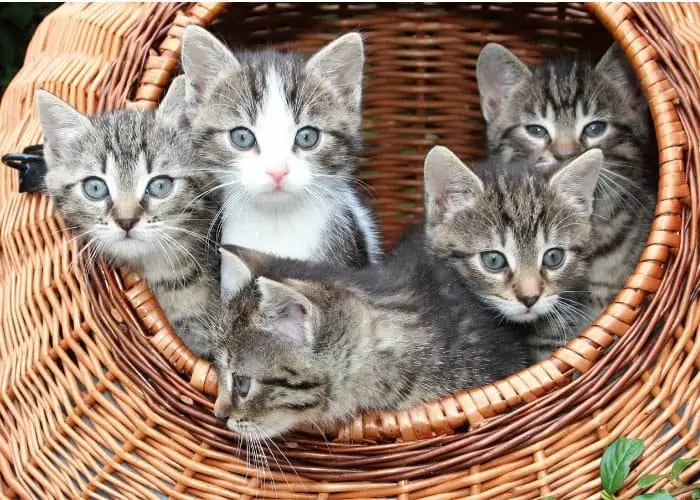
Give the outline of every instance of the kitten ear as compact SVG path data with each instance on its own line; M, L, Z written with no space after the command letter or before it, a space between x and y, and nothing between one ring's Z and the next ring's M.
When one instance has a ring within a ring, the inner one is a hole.
M624 98L630 102L633 106L641 102L645 102L641 85L631 65L627 59L624 53L617 43L613 43L603 56L596 66L596 71L604 74L614 85Z
M261 298L259 310L267 325L280 337L284 340L290 340L296 343L310 343L313 338L312 324L315 313L315 305L301 293L290 286L264 277L258 277L256 282Z
M476 67L476 77L481 99L482 112L486 123L490 122L497 114L502 103L516 85L525 79L531 76L531 72L526 65L522 62L511 52L502 45L495 43L489 43L481 51L478 57Z
M59 155L61 150L66 147L77 137L90 130L92 126L88 118L81 114L71 106L49 92L44 90L37 90L36 101L43 133L44 141L54 154Z
M226 304L242 290L246 286L252 281L252 274L251 270L245 262L234 253L222 247L219 247L219 252L221 256L221 297L222 303Z
M160 120L175 126L179 128L183 123L184 119L185 105L186 79L184 75L180 75L172 81L165 96L156 111L156 117Z
M182 40L181 61L188 85L186 92L188 103L198 100L211 84L217 81L217 76L240 66L239 62L226 45L225 45L205 29L195 25L189 25L184 30Z
M429 223L438 223L444 214L453 213L467 207L470 199L483 192L483 183L475 173L470 169L450 150L443 146L435 146L428 153L425 160L424 173L426 217Z
M589 149L577 157L556 172L549 181L549 185L555 190L571 197L584 206L586 211L592 214L594 198L594 195L599 175L602 168L604 156L601 149Z
M339 87L353 109L359 113L361 105L364 53L362 37L359 33L351 32L340 37L324 47L311 57L306 64L306 70L310 72L316 71L332 82L334 86Z

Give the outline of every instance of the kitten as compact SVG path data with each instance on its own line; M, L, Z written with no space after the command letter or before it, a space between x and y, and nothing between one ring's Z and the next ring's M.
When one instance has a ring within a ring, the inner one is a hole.
M415 229L383 263L361 269L344 269L280 259L241 249L223 255L237 278L225 294L232 297L217 329L216 364L219 376L219 391L214 414L227 420L228 428L245 436L276 436L303 423L318 424L344 419L363 411L407 409L423 401L505 378L528 366L530 357L518 329L507 323L501 324L460 279L454 267L455 261L431 253L421 229ZM432 227L439 227L445 214L438 204L428 211ZM426 178L434 178L433 165L426 165ZM452 170L465 168L452 163L443 168ZM461 173L449 172L450 176L460 177ZM436 198L428 195L429 203Z
M212 201L201 195L212 181L211 175L194 168L197 164L190 140L177 129L185 90L184 79L177 78L156 112L124 110L87 117L48 92L40 90L37 95L37 103L45 141L46 183L48 193L69 227L82 238L91 257L99 253L113 265L128 265L146 279L176 331L197 356L207 356L210 349L206 331L200 321L209 301L218 299L218 259L213 245L208 245L207 230L216 208Z
M584 59L571 57L546 60L530 71L516 56L498 44L489 44L482 50L477 63L477 77L481 98L483 115L487 123L487 147L489 156L507 161L522 160L546 172L551 172L585 150L596 147L603 151L604 161L595 195L593 227L594 249L591 262L592 303L595 315L599 314L612 300L634 269L644 247L655 209L656 171L655 144L648 108L633 70L615 43L595 66Z
M234 53L201 27L189 26L183 36L182 63L189 86L187 119L196 137L200 157L211 167L225 191L221 243L242 245L280 256L358 266L378 261L380 253L375 226L371 216L354 191L352 173L356 166L361 140L361 104L363 57L362 39L356 32L342 36L305 61L298 54L267 51ZM222 286L232 279L231 271L224 262L222 269Z
M444 212L444 218L438 219L428 212L428 221L439 220L438 224L427 222L426 231L429 244L440 257L451 261L457 272L497 317L521 327L534 359L542 360L592 320L587 302L589 260L591 251L593 195L602 162L602 152L597 149L589 150L547 178L539 170L517 163L492 162L478 165L472 171L447 149L436 147L426 157L426 166L432 167L425 180L426 190L433 198L427 205L428 210L437 207Z

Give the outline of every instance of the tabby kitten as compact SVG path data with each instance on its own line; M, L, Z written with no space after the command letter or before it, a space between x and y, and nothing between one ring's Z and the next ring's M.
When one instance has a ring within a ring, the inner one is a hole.
M358 266L377 261L380 252L374 223L371 216L354 191L352 173L356 166L360 143L363 46L361 37L356 32L342 36L305 61L299 54L267 51L233 53L203 28L189 26L183 36L182 63L188 83L187 118L198 142L199 155L212 169L223 189L224 200L221 243L242 245L273 254L304 260L321 261ZM222 269L222 286L232 279L231 270L224 262Z
M146 279L178 334L197 356L207 356L210 349L208 334L201 321L209 301L218 299L218 261L214 246L208 244L207 230L215 209L212 201L201 195L212 181L211 175L194 168L197 164L190 142L178 129L178 118L184 98L185 87L183 78L177 78L156 112L124 110L87 117L48 92L40 90L36 97L45 143L44 149L47 167L46 184L48 193L69 227L82 238L91 257L99 253L114 265L128 265Z
M656 164L653 134L648 108L634 72L615 43L595 66L583 58L567 57L547 60L530 70L514 55L501 45L489 44L482 50L477 63L477 77L481 98L483 115L487 123L487 142L489 156L507 161L522 160L547 173L555 170L580 153L591 148L603 150L604 161L595 194L593 226L594 246L591 263L592 304L596 315L612 300L633 270L644 247L655 209Z
M548 178L536 169L517 163L491 162L475 166L473 172L446 148L436 147L426 157L426 193L428 197L427 210L439 210L444 215L440 218L429 212L426 230L428 244L441 258L448 259L465 282L494 313L508 323L519 324L535 359L540 360L548 357L552 350L577 333L592 320L587 302L589 260L591 251L593 194L602 162L602 151L594 149L582 154Z
M350 417L362 411L406 409L421 402L500 379L527 367L531 360L518 327L498 320L464 283L456 269L461 262L431 252L419 227L381 264L361 269L347 269L275 258L239 248L222 256L237 277L225 295L234 296L215 330L219 391L214 414L226 420L229 429L248 437L278 435L301 424L322 424ZM428 224L434 229L442 227L451 216L445 213L443 199L428 193ZM438 167L426 163L426 178L446 176L457 179L463 176L464 165L450 163Z

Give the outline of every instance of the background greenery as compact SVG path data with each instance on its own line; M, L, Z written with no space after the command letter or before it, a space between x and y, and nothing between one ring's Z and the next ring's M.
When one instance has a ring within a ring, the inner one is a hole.
M40 3L4 3L0 4L0 96L9 82L22 65L27 46L37 26L45 16L60 4L44 2Z

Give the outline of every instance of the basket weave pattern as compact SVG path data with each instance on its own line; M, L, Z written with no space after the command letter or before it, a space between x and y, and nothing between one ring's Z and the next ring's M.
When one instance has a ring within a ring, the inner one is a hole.
M175 498L359 498L392 496L400 498L534 498L552 494L559 498L587 498L599 491L598 468L601 451L619 435L644 438L647 449L622 493L624 499L639 492L635 482L642 474L665 471L677 453L700 457L700 306L697 298L700 123L700 29L700 7L683 4L646 5L442 6L315 5L131 4L64 4L42 23L30 44L24 66L5 93L0 110L0 155L42 141L33 99L36 88L46 88L87 113L126 107L154 108L176 71L183 27L191 23L208 26L233 46L265 44L311 52L347 29L361 28L367 43L365 107L366 150L359 177L371 186L387 246L394 242L404 225L421 214L422 158L433 143L444 143L465 159L479 159L483 135L473 64L485 41L502 42L529 63L563 48L601 53L615 38L633 63L649 99L656 128L660 160L659 202L647 247L627 286L593 325L548 360L504 380L401 413L363 416L327 432L332 442L300 433L263 450L272 473L250 464L254 458L212 414L216 378L211 365L193 357L175 335L145 282L127 270L113 270L101 264L87 270L75 259L80 250L45 197L17 193L17 174L5 168L0 173L0 493L8 497L51 498L104 495L120 498L154 498L157 491ZM700 463L684 472L685 480L700 472ZM620 339L604 357L599 352Z

